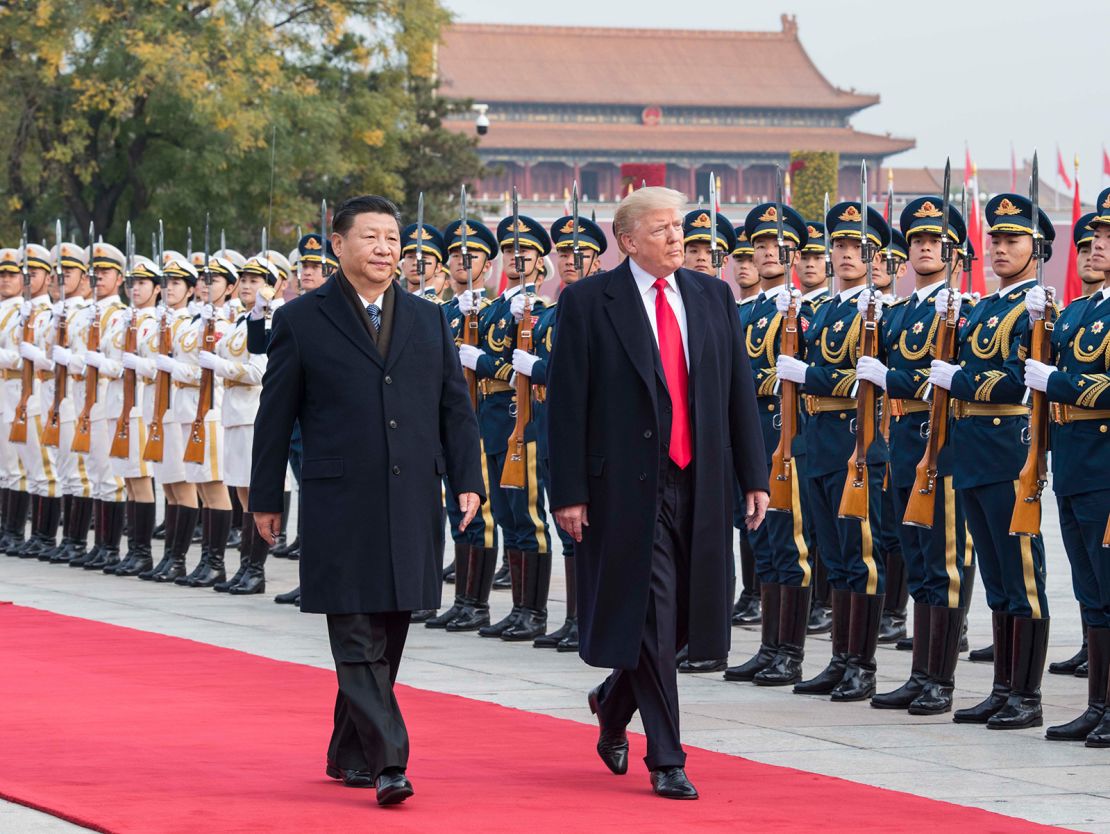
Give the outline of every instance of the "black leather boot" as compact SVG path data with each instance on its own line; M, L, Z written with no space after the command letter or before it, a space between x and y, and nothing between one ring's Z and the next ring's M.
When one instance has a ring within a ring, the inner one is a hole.
M566 589L566 618L561 626L554 631L537 637L532 643L535 648L558 648L560 643L567 638L573 628L575 635L575 643L574 650L577 650L576 583L574 561L574 556L565 552L563 560Z
M49 562L57 546L57 534L62 515L63 499L56 497L42 497L43 513L39 547L37 558L41 561Z
M751 682L756 674L769 666L775 657L778 650L779 624L780 586L776 583L763 583L760 588L761 632L761 642L756 654L744 662L736 666L725 668L724 679L728 681Z
M32 496L25 491L9 490L7 503L8 511L5 528L6 540L4 551L8 556L16 556L25 539L26 526L29 509L31 505Z
M456 593L453 604L446 610L437 616L432 617L424 621L425 628L436 629L445 629L448 623L460 614L466 604L465 594L467 585L469 562L470 544L455 542L453 566L457 580L456 585Z
M875 654L885 595L853 593L851 600L851 621L849 633L849 655L844 676L839 684L832 690L831 699L835 702L844 702L868 699L875 694L876 682L876 667Z
M526 550L522 555L522 573L521 577L522 597L521 611L516 622L508 627L500 634L500 638L508 642L531 641L545 633L547 625L547 606L550 587L552 564L552 554Z
M913 640L910 678L905 683L893 691L877 694L871 700L871 706L880 709L906 709L921 695L928 679L928 665L930 641L930 606L915 601L913 608Z
M11 495L14 491L7 488L0 488L0 552L5 552L10 542L9 520L10 516L9 514Z
M480 628L478 632L480 637L500 637L503 632L511 626L515 624L521 615L523 595L523 551L515 549L506 549L507 556L510 572L512 600L513 606L509 614L497 623ZM498 587L494 578L494 587Z
M827 570L819 555L816 545L811 550L811 558L814 564L810 614L807 629L808 635L828 633L832 630L832 608L830 600L830 587L828 583Z
M155 582L164 583L170 583L186 575L186 557L191 544L196 523L200 513L199 509L195 507L179 506L177 519L172 542L167 535L167 548L170 552L170 559L166 568L160 573L156 573L153 578Z
M251 539L251 547L248 556L248 563L239 582L228 589L228 593L232 595L250 595L264 593L266 588L264 566L270 549L264 538L255 531L255 535Z
M886 600L879 631L878 640L880 644L893 643L907 635L906 620L908 600L908 584L903 555L901 550L892 550L886 554L886 576L885 580Z
M103 570L107 568L115 568L119 563L119 547L122 535L124 517L125 503L117 502L101 501L100 506L99 519L101 526L100 536L101 548L99 555L96 559L86 564L85 569L90 570Z
M134 534L135 526L135 514L136 502L128 499L125 503L125 518L124 531L129 539L129 547L119 562L114 565L105 566L103 573L111 575L119 575L121 570L129 570L135 557L134 549L131 545L131 538Z
M31 503L31 534L18 551L18 556L29 559L34 558L48 563L54 542L48 541L45 532L48 510L48 499L43 496L32 496Z
M1084 741L1093 733L1097 733L1105 715L1110 655L1110 628L1088 628L1084 626L1084 633L1088 654L1088 706L1083 714L1069 722L1047 728L1045 736L1049 740L1072 741ZM1110 722L1108 722L1107 730L1110 730Z
M278 604L294 605L299 607L301 592L300 585L292 590L275 596L274 601Z
M1013 622L1013 640L1011 682L1011 690L1005 705L987 721L987 729L1022 729L1041 726L1043 722L1041 703L1041 683L1044 671L1049 637L1050 617L1038 618L1014 617Z
M189 587L206 588L226 580L224 556L233 513L229 510L214 510L209 510L208 523L205 533L208 549L208 555L202 569L197 572L188 583Z
M130 526L129 547L129 563L126 568L122 567L116 568L116 576L137 576L152 569L152 535L155 522L156 504L152 502L148 503L136 502L133 505L133 518Z
M782 686L794 684L801 681L806 633L810 609L811 588L781 585L779 589L777 650L772 662L754 676L753 683L763 686Z
M1102 686L1102 692L1110 696L1110 685L1106 684L1108 671L1110 667L1110 637L1104 636L1110 633L1110 629L1093 629L1089 629L1089 652L1091 656L1088 662L1088 679L1089 687L1092 680L1102 679L1104 682ZM1093 748L1105 748L1110 747L1110 710L1104 710L1102 717L1094 729L1089 732L1085 741L1085 746ZM1102 668L1097 668L1094 659L1096 653L1101 655L1100 663ZM1094 639L1101 641L1099 649L1094 648ZM1104 633L1096 636L1096 632Z
M1006 611L992 611L992 628L995 650L993 654L994 678L991 692L986 699L973 707L956 710L953 714L953 722L958 723L984 724L1005 705L1011 690L1011 655L1013 643L1013 617Z
M206 570L210 552L210 545L207 533L211 528L210 515L212 511L206 506L202 505L199 511L201 535L199 542L201 546L201 556L191 572L184 576L175 579L173 583L183 586L188 586L202 573Z
M163 556L156 566L138 574L138 578L145 581L152 581L155 576L167 570L172 560L171 554L172 550L171 544L176 534L177 521L180 505L167 504L163 524L163 537L166 541L163 550ZM152 532L152 540L157 537Z
M464 599L465 603L461 612L445 626L448 632L460 632L475 631L490 624L489 600L497 562L497 552L495 548L471 547L469 554Z
M493 585L494 589L503 589L512 587L512 579L508 548L503 551L501 565L497 570L494 576Z
M733 625L746 626L759 625L762 621L762 612L761 605L762 597L755 567L755 556L750 542L746 536L741 536L740 541L740 577L742 590L733 607L732 620Z
M243 515L243 525L239 548L240 557L238 570L230 577L213 585L215 592L226 593L241 581L247 569L249 561L248 557L254 537L260 536L256 528L252 513L245 511Z
M1048 665L1048 673L1058 675L1075 675L1080 666L1088 662L1089 651L1088 646L1088 627L1084 621L1082 627L1082 644L1077 653L1067 660L1054 662Z
M951 608L944 606L934 606L929 609L930 628L929 633L928 677L923 692L909 705L908 712L912 715L937 715L949 712L952 707L955 671L958 660L961 629L966 614L962 607Z
M75 496L71 500L71 505L74 522L71 533L72 541L66 560L70 567L83 567L84 562L90 557L90 552L86 549L89 530L93 519L94 507L94 499Z
M832 656L827 666L815 678L795 684L792 691L797 694L808 694L829 695L843 678L848 659L849 637L849 630L851 614L851 591L844 589L830 588L829 596L832 609L831 620Z

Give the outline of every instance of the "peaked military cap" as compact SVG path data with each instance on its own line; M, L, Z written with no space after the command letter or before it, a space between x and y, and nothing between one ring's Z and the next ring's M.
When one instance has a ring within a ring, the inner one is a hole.
M1032 204L1028 197L1010 193L995 195L986 205L985 212L988 225L987 234L999 233L1004 234L1033 235ZM1052 242L1055 237L1055 229L1049 218L1043 209L1038 209L1038 228L1046 243L1046 261L1050 259L1052 254Z
M96 242L92 248L91 269L103 268L118 269L121 273L125 270L126 256L116 247L103 242Z
M1093 212L1082 215L1077 221L1073 228L1073 240L1074 244L1077 249L1084 244L1090 244L1093 240L1093 230L1090 224L1098 214Z
M861 240L863 219L858 201L848 201L835 204L829 211L824 220L830 241L842 238ZM868 239L881 248L886 246L890 238L890 229L883 216L874 206L868 206L867 224L868 228Z
M491 231L482 223L476 220L468 218L466 230L468 252L471 248L484 253L491 258L498 248L496 239ZM454 220L443 231L443 235L447 248L448 253L462 246L462 237L460 233L461 220Z
M499 247L504 248L513 246L514 235L519 237L520 247L528 247L538 250L541 255L547 255L551 250L551 240L543 226L533 219L524 215L519 215L516 219L517 224L514 228L513 216L503 218L498 224L496 233Z
M768 202L756 206L748 213L744 225L748 238L754 242L757 238L769 235L777 235L778 221L778 203ZM808 242L808 234L806 222L798 212L790 206L783 205L783 221L784 239L793 242L799 250L804 248Z
M70 242L64 242L51 249L51 263L60 263L61 268L76 268L86 272L88 271L87 249Z
M423 252L433 255L442 263L446 258L445 248L443 236L437 228L428 224L424 224L422 236L420 240L420 247ZM402 256L416 249L418 244L417 237L418 225L414 223L405 227L402 231L402 247L401 252Z
M338 263L330 240L326 241L326 255L323 254L323 247L321 243L321 236L317 233L310 233L302 236L298 244L297 250L300 254L300 263L319 263L324 262L329 266L337 267Z
M719 248L726 253L730 253L736 248L735 232L729 220L721 212L713 213L705 209L697 209L686 214L683 224L684 244L699 241L709 242L712 225L711 214L715 214L715 235Z
M824 254L827 249L826 232L824 224L818 221L812 220L806 220L807 242L802 250L803 252Z
M174 278L182 279L190 286L195 286L199 276L196 266L184 255L174 250L165 250L162 256L162 271L167 279ZM200 258L203 260L203 253Z
M908 203L900 215L899 227L907 242L915 233L929 233L941 236L943 229L943 198L939 196L922 196ZM948 207L949 226L948 231L949 237L958 245L962 244L966 238L966 222L958 210L950 203Z
M733 256L744 255L754 255L754 247L743 225L734 227L736 244L731 253Z
M52 256L50 251L40 244L28 243L25 248L28 268L40 268L49 271L51 267Z
M1089 223L1094 224L1110 224L1110 188L1106 188L1100 192L1095 204L1095 215Z
M18 248L4 248L0 250L0 272L8 272L17 273L21 272L22 249Z
M597 223L580 215L578 219L578 230L579 248L584 249L589 249L599 253L604 253L607 248L607 239L604 232ZM550 234L556 250L573 247L574 232L573 215L567 215L556 220L550 228Z
M892 257L905 261L908 260L908 244L906 239L900 231L891 228L890 233L891 237L889 247L882 250L884 258L889 248Z
M133 257L131 270L129 276L132 280L139 279L147 279L155 282L160 276L160 271L157 265L150 259L141 255L134 255Z

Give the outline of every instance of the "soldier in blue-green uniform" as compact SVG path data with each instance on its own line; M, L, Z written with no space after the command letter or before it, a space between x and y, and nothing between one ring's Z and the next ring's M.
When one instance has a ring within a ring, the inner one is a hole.
M906 683L890 692L875 695L870 702L876 708L907 709L913 715L937 714L950 711L964 612L961 595L964 545L964 518L952 483L953 451L950 444L943 448L938 461L938 476L931 529L902 523L919 464L925 453L930 430L930 403L926 400L930 369L943 323L936 309L936 299L948 274L960 275L955 250L966 242L966 221L954 207L948 207L948 233L952 250L950 271L942 258L943 198L928 195L910 202L901 213L900 224L915 275L915 290L909 297L894 302L885 312L881 327L887 362L861 356L856 375L884 389L889 425L890 462L888 492L892 500L889 525L901 539L897 556L887 561L888 592L892 587L895 572L903 570L914 605L911 675Z
M930 384L951 390L954 419L949 437L954 463L953 484L962 503L978 557L979 570L992 614L994 641L994 679L991 694L980 704L954 712L954 722L984 724L993 729L1018 729L1042 725L1040 686L1048 643L1049 613L1045 590L1044 544L1041 536L1012 536L1009 532L1018 476L1027 456L1029 421L1024 374L1029 328L1024 296L1036 284L1031 201L1019 194L998 194L985 207L993 272L1000 278L999 290L983 298L964 318L959 335L956 364L934 360L931 365ZM1048 217L1041 210L1036 221L1050 257L1054 229ZM940 291L936 300L937 309L948 309L948 290ZM958 311L961 301L958 293L954 304Z
M1087 747L1110 747L1110 720L1106 710L1110 656L1110 551L1102 547L1110 506L1110 360L1110 300L1105 288L1069 305L1051 333L1055 365L1025 359L1025 382L1030 389L1045 392L1051 405L1051 438L1053 485L1060 517L1060 531L1071 566L1073 590L1080 604L1088 642L1088 707L1081 716L1067 723L1047 728L1046 737L1053 740L1084 740ZM1096 270L1110 270L1110 188L1099 195L1094 216L1076 227L1090 226L1091 266ZM1047 299L1044 289L1036 286L1026 294L1025 304L1031 321L1044 318Z
M879 298L866 287L867 269L861 256L862 218L860 203L846 202L834 206L825 217L835 273L840 289L836 297L820 306L805 335L806 361L780 355L777 361L779 378L805 384L805 405L810 417L806 426L810 507L822 556L828 569L832 607L832 659L816 678L796 684L794 691L801 694L829 694L834 701L862 700L873 695L875 687L875 652L884 597L884 568L877 543L882 485L888 452L880 431L866 453L869 505L867 518L861 520L839 518L839 507L847 476L848 463L856 444L856 364L860 351L864 309ZM889 240L889 228L879 212L868 208L868 240L880 250ZM880 268L877 250L871 262L872 270ZM881 319L881 304L876 303L875 315Z
M557 305L553 303L538 311L533 329L533 352L529 353L517 348L512 355L515 373L530 377L533 394L533 420L535 427L540 474L545 490L549 489L549 461L547 439L546 385L548 364L554 340ZM580 216L577 223L581 273L575 262L574 247L574 217L566 216L555 221L549 229L556 256L556 266L563 287L601 269L600 255L607 250L607 240L601 228L591 220ZM532 645L537 648L555 648L560 652L578 651L577 601L573 538L560 527L556 527L562 546L566 585L566 619L559 629L535 638Z
M778 686L793 684L800 680L809 610L812 573L804 534L799 472L794 471L792 506L789 511L768 512L763 524L750 533L760 584L762 616L760 648L752 658L725 671L725 680L754 682L759 685ZM751 361L768 467L780 442L782 417L776 359L781 351L784 316L792 298L800 305L801 295L788 281L800 251L809 241L805 220L790 206L781 207L784 244L788 251L786 264L781 263L777 236L780 206L768 202L752 209L746 217L744 228L754 247L754 261L760 276L761 290L745 333L747 353ZM799 329L804 333L808 323L799 309Z
M807 219L807 243L802 249L798 259L797 274L801 284L803 321L812 321L818 307L829 298L829 280L826 267L827 237L823 222ZM820 557L820 551L811 514L803 512L803 531L810 554L810 562L813 574L808 634L828 633L832 627L828 572ZM806 445L806 425L809 415L802 409L799 434L795 441L793 450L795 465L799 475L803 507L809 506Z
M441 292L445 284L444 265L446 255L443 237L439 230L433 226L427 224L423 226L422 244L418 247L423 254L424 271L421 277L418 264L417 224L413 223L405 227L402 233L402 257L399 265L400 277L407 291L414 294L421 294L422 277L424 286L423 294L426 299L442 304Z
M530 216L506 217L497 226L496 238L502 253L508 289L479 312L480 348L463 344L459 348L462 366L477 373L481 393L478 415L486 462L492 510L504 537L513 601L511 613L497 623L479 629L479 635L511 641L532 640L545 633L551 568L550 535L538 470L534 421L526 427L526 483L523 489L502 489L501 476L515 423L516 395L510 380L514 372L512 358L516 344L518 323L527 299L538 312L544 304L533 292L541 259L550 251L550 239L545 229ZM476 302L465 292L459 302L461 311L467 314ZM524 270L519 274L514 260L514 240L518 242Z
M490 624L489 601L497 559L497 528L491 502L484 503L479 512L463 532L457 532L462 515L451 489L445 491L446 509L454 540L456 597L452 606L441 615L426 622L426 627L443 628L452 632L475 631ZM457 345L462 346L466 316L460 309L460 302L465 294L480 312L490 306L482 288L491 274L493 254L496 250L496 239L489 229L475 219L467 222L467 262L462 253L461 221L453 221L443 231L444 247L447 254L447 273L454 295L442 308ZM487 472L483 470L487 495L492 495ZM471 284L475 295L468 295Z

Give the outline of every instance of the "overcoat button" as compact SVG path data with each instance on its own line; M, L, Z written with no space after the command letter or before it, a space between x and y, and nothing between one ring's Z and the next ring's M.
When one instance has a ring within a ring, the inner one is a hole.
M399 475L401 471L400 467L399 466L395 466L391 469L394 475Z
M647 479L647 477L646 473L640 473L639 478L640 482L648 480Z
M396 420L390 420L389 423L389 427L392 429L396 429L398 424Z
M388 375L384 377L384 383L388 385L392 384L392 380L391 376Z
M643 431L643 437L646 439L650 439L653 435L652 431L650 429Z

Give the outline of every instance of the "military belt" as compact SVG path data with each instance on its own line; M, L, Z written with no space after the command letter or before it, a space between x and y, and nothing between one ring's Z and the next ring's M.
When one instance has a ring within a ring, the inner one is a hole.
M890 398L889 403L891 416L895 418L899 418L908 414L924 412L930 410L930 404L923 400Z
M955 419L961 419L977 416L1004 417L1017 416L1028 416L1030 412L1030 407L1021 405L980 403L952 400L952 412Z
M52 371L42 371L40 370L35 372L36 377L38 378L40 382L46 382L52 380L54 376Z
M198 388L200 387L199 383L195 382L181 382L177 380L173 380L173 387L178 389L193 388Z
M22 377L22 371L17 369L3 369L3 378L5 381L20 380Z
M1088 409L1069 404L1052 402L1050 406L1050 415L1053 422L1062 425L1074 422L1096 420L1110 419L1110 409Z
M824 412L843 411L857 408L857 402L855 398L809 395L805 395L805 403L806 411L811 415Z
M489 396L494 393L514 391L514 387L505 381L494 379L484 379L479 381L479 388L483 396Z
M71 372L69 376L72 381L77 382L83 382L87 376L83 373L79 374L72 373Z
M223 385L225 389L238 388L261 387L260 386L256 386L250 383L243 382L227 379L223 379Z

